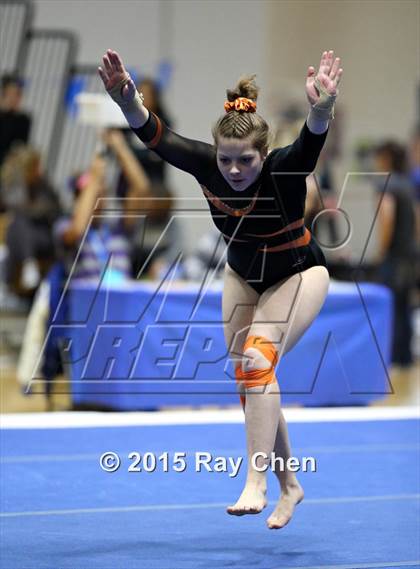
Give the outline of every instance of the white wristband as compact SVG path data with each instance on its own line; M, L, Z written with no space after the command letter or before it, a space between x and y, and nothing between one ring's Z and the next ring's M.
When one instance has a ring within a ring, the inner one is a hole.
M143 104L144 98L142 93L139 93L136 88L134 96L131 100L124 99L122 95L122 90L127 83L131 81L131 77L127 73L127 76L108 91L108 93L111 97L120 107L130 126L137 127L141 126L144 122L144 116L146 115L147 120L148 113Z
M311 112L313 116L320 120L328 120L334 118L334 104L338 93L334 95L329 94L321 83L317 77L315 77L315 86L318 91L320 95L318 102L312 106Z

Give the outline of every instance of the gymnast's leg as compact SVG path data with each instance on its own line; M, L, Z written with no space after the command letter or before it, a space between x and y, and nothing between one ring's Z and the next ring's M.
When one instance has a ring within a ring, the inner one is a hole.
M227 509L230 514L240 515L251 513L257 513L265 507L266 480L264 472L258 472L257 468L263 466L269 461L259 458L254 465L252 460L257 452L263 453L269 457L273 450L286 461L290 454L287 430L280 407L279 387L274 374L274 369L279 357L293 346L303 334L318 313L324 301L328 288L328 271L323 267L313 267L306 271L288 278L270 288L259 298L252 325L243 350L243 360L241 368L237 368L237 377L245 393L245 415L247 436L248 466L247 478L244 490L235 505ZM283 527L291 518L294 507L303 497L303 491L293 473L280 471L276 472L281 486L282 495L273 513L267 521L269 528Z
M260 295L242 278L226 264L224 277L223 300L222 306L225 338L229 351L231 359L235 367L242 364L243 348L251 326ZM238 506L228 508L229 513L240 515L247 513L258 513L266 506L266 495L265 474L254 485L248 484L246 495ZM244 395L242 390L241 399L244 406ZM243 386L238 383L238 389L243 390Z
M254 320L254 324L250 333L264 333L266 323L274 317L279 321L274 324L282 333L279 358L291 350L309 327L320 311L328 292L329 280L328 272L325 267L315 266L284 281L279 285L275 285L261 295ZM277 466L275 473L281 488L281 496L273 512L267 520L267 524L270 529L278 529L286 525L292 517L295 506L303 499L303 491L294 473L287 470L283 470ZM284 464L291 455L287 427L283 414L280 408L274 448L275 457L282 457ZM279 386L277 381L270 393L279 393Z

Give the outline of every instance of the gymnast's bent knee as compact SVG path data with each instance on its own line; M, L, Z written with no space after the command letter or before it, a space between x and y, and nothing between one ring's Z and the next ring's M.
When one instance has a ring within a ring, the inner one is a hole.
M246 389L256 387L267 385L276 382L275 369L278 359L278 353L276 348L270 340L262 336L249 336L244 344L243 351L244 357L248 356L247 351L251 348L258 351L269 363L260 364L256 363L251 369L243 370L241 364L237 364L235 371L236 378L239 384Z

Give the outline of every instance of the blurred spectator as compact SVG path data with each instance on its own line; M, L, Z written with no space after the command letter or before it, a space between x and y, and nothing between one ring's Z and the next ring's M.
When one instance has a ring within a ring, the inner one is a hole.
M216 279L222 279L226 258L227 245L219 231L214 226L199 238L196 246L191 255L188 256L184 263L183 269L185 278L189 280L197 281L202 283L207 275Z
M139 92L143 93L145 106L154 113L158 115L168 126L171 126L171 122L162 99L162 94L156 82L151 77L143 77L137 84L137 88Z
M52 226L60 212L59 198L42 170L41 157L37 151L30 147L21 145L14 147L7 157L1 171L1 200L8 216L5 238L7 248L6 275L7 284L19 292L35 289L39 284L43 270L46 271L49 263L53 260L53 251Z
M419 248L420 240L420 123L414 130L409 145L409 159L410 177L415 189L416 225L417 245Z
M106 266L108 274L117 279L131 278L130 246L128 236L133 231L133 217L124 217L119 210L116 215L101 215L106 209L104 199L107 192L105 176L107 162L106 157L97 155L93 160L89 171L75 178L72 183L75 194L73 213L70 219L62 219L57 225L55 231L59 245L61 245L61 254L69 274L78 249L81 245L76 264L71 275L72 278L92 278L99 279ZM149 181L125 140L123 135L117 130L109 130L102 136L108 148L115 156L128 183L126 198L124 202L124 212L129 213L138 207L137 199L147 197L150 191ZM107 264L111 256L111 265Z
M392 352L392 362L397 365L404 366L410 365L413 359L411 350L412 330L412 309L410 299L415 282L415 266L416 244L414 203L415 199L413 186L407 174L407 165L405 148L395 141L390 140L382 143L374 151L376 170L390 173L381 200L378 223L379 235L379 250L378 259L380 263L380 276L383 283L390 287L394 295L394 328Z
M45 392L49 402L54 378L63 371L60 353L60 347L63 340L59 326L50 328L52 324L65 324L67 320L67 296L62 293L67 279L91 279L98 285L103 275L108 283L118 283L131 278L130 245L129 240L133 218L123 214L129 213L138 206L137 200L147 196L149 191L149 181L119 131L108 131L104 136L108 149L112 151L128 181L127 199L124 200L124 211L115 208L115 201L107 193L106 177L107 155L95 155L88 171L73 178L71 186L74 192L74 204L71 216L59 220L55 225L55 233L59 262L54 265L40 288L30 315L18 367L18 378L23 387L27 385L36 361L34 357L42 351L44 356L41 369L45 382ZM46 343L44 341L47 330L50 330ZM33 349L35 343L38 349Z
M161 93L155 81L151 78L145 77L137 85L137 89L144 95L144 105L152 112L158 116L167 126L172 127L172 122L163 103ZM138 157L147 174L153 183L157 182L166 183L167 169L167 163L160 158L156 153L144 147L144 151L138 153ZM141 141L135 135L136 144L138 145Z
M19 142L27 143L29 138L31 120L29 116L20 110L23 91L23 81L16 75L7 74L3 76L1 80L0 105L0 167L9 151L15 142Z
M156 153L146 147L132 131L128 128L123 130L126 139L136 157L141 164L152 183L166 184L167 168L167 163L160 158ZM172 127L172 122L163 103L160 91L156 83L150 78L145 77L137 85L137 89L143 93L145 106L152 112L156 114L167 126ZM126 182L121 175L118 185L117 196L125 196Z
M147 277L153 279L161 277L166 267L174 262L181 250L182 240L178 219L171 214L173 202L173 196L169 189L163 184L153 183L150 187L151 197L139 206L138 216L132 238L132 259L133 275L137 278Z
M332 131L327 140L326 146L322 151L318 162L316 178L312 175L307 177L307 197L305 207L305 225L314 232L315 237L319 236L321 226L325 224L328 232L328 239L323 239L331 248L340 243L340 236L334 211L328 211L320 217L315 226L313 226L314 219L322 210L335 210L337 205L331 165L333 160L338 158L341 138L339 126L340 122L336 117ZM293 143L298 137L306 117L303 110L293 105L281 114L282 124L276 129L272 147L284 147Z
M139 216L134 228L132 240L132 258L133 276L140 277L160 278L175 260L181 248L182 237L178 220L170 214L173 204L173 194L167 183L167 164L154 152L146 147L131 130L131 128L123 131L132 151L144 170L150 181L150 198L140 205ZM137 89L143 94L145 106L152 112L159 116L169 127L172 123L163 104L160 91L155 81L146 77L137 84ZM122 170L118 184L117 196L125 197L127 190L127 179Z
M180 239L179 226L176 219L172 219L171 212L173 200L172 194L166 185L156 179L149 179L142 167L143 162L138 162L132 166L138 170L137 179L141 175L143 179L142 184L147 190L147 194L136 194L138 199L131 199L136 196L130 190L128 171L122 167L122 173L124 184L129 183L125 191L130 203L125 211L135 213L127 221L131 229L131 251L132 273L135 278L149 277L153 279L158 278L166 266L174 261L180 248ZM117 156L125 145L127 152L131 152L119 130L109 130L103 139L111 151ZM134 152L131 156L134 160Z

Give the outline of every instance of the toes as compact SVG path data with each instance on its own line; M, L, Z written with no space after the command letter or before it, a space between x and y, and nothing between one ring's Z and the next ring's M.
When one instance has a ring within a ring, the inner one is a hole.
M278 524L273 523L271 524L267 524L268 529L273 530L278 529L282 529L280 528L284 527Z
M242 516L247 514L256 513L244 508L238 509L233 508L231 509L227 509L227 513L231 515L238 516Z
M270 517L267 521L267 525L269 529L280 529L287 525L291 518L278 518L270 519Z
M261 506L263 507L257 506L229 506L226 510L228 514L232 515L241 516L249 514L259 514L264 509L265 505Z

